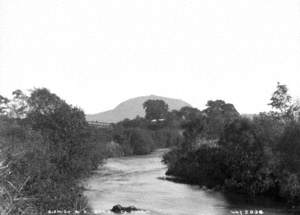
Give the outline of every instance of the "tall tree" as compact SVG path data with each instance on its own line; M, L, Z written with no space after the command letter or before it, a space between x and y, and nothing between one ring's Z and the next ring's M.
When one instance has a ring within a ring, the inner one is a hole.
M219 138L222 133L225 126L227 124L233 121L238 118L239 118L240 115L232 104L226 102L222 100L218 100L212 101L211 100L207 102L207 107L203 112L207 117L207 132L208 138Z
M291 105L291 97L288 93L288 89L287 86L278 82L277 85L277 87L273 94L271 98L271 103L268 104L274 109L278 110L282 113L288 112L287 111Z
M293 122L286 126L286 127L284 132L279 141L279 143L277 146L277 150L281 155L284 166L284 169L287 170L291 171L293 173L297 173L299 178L300 178L300 123L298 122Z
M168 113L168 104L167 104L162 100L146 100L148 101L144 102L143 107L145 110L145 114L146 112L145 118L149 120L154 120L165 119Z
M88 175L100 162L103 157L99 152L96 142L91 140L90 129L86 120L84 112L78 108L68 104L56 95L43 88L33 90L28 98L20 91L15 91L13 101L8 101L12 105L13 113L11 117L6 117L8 121L7 125L3 126L0 125L0 143L4 142L1 152L5 152L5 163L9 164L8 167L11 172L10 177L19 181L23 181L28 178L24 187L24 195L36 198L35 205L42 210L50 210L59 208L72 209L76 209L74 204L79 201L85 202L83 196L77 196L82 193L76 181L81 177Z
M297 112L300 108L298 104L296 103L293 104L292 99L293 98L289 95L287 86L278 82L277 87L273 94L272 93L271 101L269 104L275 111L272 112L273 115L286 121L287 120L294 120Z
M191 107L187 106L184 106L186 107L183 107L179 110L178 115L184 120L188 120L186 121L192 120L202 115L201 111L196 108Z

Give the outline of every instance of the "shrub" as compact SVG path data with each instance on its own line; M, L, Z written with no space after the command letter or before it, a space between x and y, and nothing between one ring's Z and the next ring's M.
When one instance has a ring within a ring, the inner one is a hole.
M86 122L84 113L79 109L68 104L57 96L51 93L46 89L35 89L29 97L22 96L23 100L21 104L26 105L20 110L27 110L20 115L13 114L16 118L1 117L6 119L0 125L1 152L4 159L4 165L7 165L10 172L9 176L4 180L9 181L13 184L20 184L26 181L20 194L22 196L34 199L32 203L39 211L43 212L53 209L59 209L72 210L86 207L86 201L82 194L82 190L78 184L80 179L89 175L101 162L103 158L97 142L93 141L91 129Z

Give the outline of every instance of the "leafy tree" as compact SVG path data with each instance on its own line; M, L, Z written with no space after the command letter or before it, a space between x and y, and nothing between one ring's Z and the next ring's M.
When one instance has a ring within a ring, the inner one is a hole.
M146 112L145 118L148 120L153 120L166 119L166 118L168 111L168 105L162 100L146 100L148 101L144 102L143 107L145 110L145 114Z
M280 189L280 195L286 199L288 199L288 202L291 204L296 204L300 202L300 182L299 175L293 173L291 174L287 174L283 176L286 176L282 178Z
M91 164L87 165L80 161L83 157L87 158L92 147L89 147L89 134L88 125L85 119L85 116L82 110L71 106L54 94L50 93L47 89L36 89L31 95L28 101L30 110L27 119L34 130L41 132L44 137L49 141L49 149L52 162L55 163L61 173L69 175L70 174L80 175L88 172L93 165Z
M168 168L167 175L174 175L179 177L188 183L197 184L211 188L215 188L223 184L226 178L226 169L224 161L226 154L219 148L214 148L204 145L194 151L190 151L187 153L183 154L181 150L175 149L167 153L163 157L163 162L167 164Z
M207 123L206 118L204 115L200 115L195 118L193 118L188 121L182 123L182 126L181 126L184 131L183 133L184 139L182 146L184 151L188 151L194 149L197 141L200 138L205 135L206 134L204 134L207 127Z
M280 139L277 148L276 146L276 150L280 153L282 161L283 169L287 170L293 173L296 173L300 178L300 123L298 122L291 122L285 129Z
M194 119L200 116L201 115L202 115L201 111L196 108L191 107L187 106L185 107L183 107L179 110L178 115L184 120L189 121Z
M20 90L16 90L12 92L13 98L13 99L10 100L0 95L0 114L2 115L6 115L11 118L24 118L28 110L27 99L29 98Z
M260 114L254 117L253 119L253 123L254 121L257 132L257 133L266 146L272 147L273 148L277 145L278 141L283 133L285 124L278 118L273 115L274 114L266 113L260 113Z
M278 110L282 113L286 113L289 108L291 105L291 97L288 93L288 89L286 85L280 84L278 81L277 86L277 88L275 92L273 94L271 98L271 103L268 104L272 106L271 107Z
M236 120L229 124L225 127L224 132L219 142L220 145L231 151L234 151L244 153L259 152L259 156L261 155L262 151L263 150L261 141L258 138L255 127L255 124L248 119L246 118L242 118Z
M119 126L118 127L114 132L113 137L113 138L115 142L119 143L122 148L125 155L138 155L147 154L153 151L155 145L152 136L152 131L140 128L126 128Z
M162 129L153 131L151 132L152 134L152 138L154 142L155 147L163 148L170 147L178 146L182 143L183 139L183 138L178 129L174 129L173 127L167 127Z
M291 97L287 94L287 86L278 84L278 88L274 93L270 104L276 111L265 113L261 113L252 119L241 118L233 105L224 102L220 100L207 102L208 108L202 111L205 120L195 119L189 121L184 128L184 145L190 147L178 147L172 150L165 155L163 161L167 164L168 168L167 174L173 175L189 183L194 183L223 190L242 193L252 197L258 195L269 195L272 197L279 197L293 205L300 204L300 125L295 116L298 106L291 103ZM191 147L196 142L198 137L203 135L207 138L219 138L218 143L214 145L208 144L203 144L198 147Z
M13 98L9 103L9 116L13 118L25 118L28 110L28 96L27 96L20 90L16 90L11 94L13 94Z
M29 98L28 99L28 104L30 107L29 114L33 114L46 115L53 113L60 107L67 104L66 103L66 102L61 99L56 95L52 93L47 89L45 88L40 88L42 89L37 89L33 90Z
M7 103L10 101L8 99L0 95L0 115L4 115L6 113L7 107Z
M271 98L271 103L268 104L276 111L271 113L273 114L273 115L285 121L288 120L294 120L295 116L295 113L300 109L299 105L295 104L292 103L292 98L288 93L288 89L286 85L280 84L278 81L277 86L277 87L273 94Z
M238 119L225 127L224 134L221 139L219 145L227 151L228 156L226 160L227 170L229 173L225 183L225 187L229 189L248 194L255 195L266 192L271 189L274 185L267 180L263 181L260 179L269 177L268 173L265 168L266 167L264 149L264 144L259 137L257 130L254 123L248 119Z
M28 127L21 126L17 121L7 118L2 117L0 128L1 152L3 161L0 172L0 212L6 214L15 214L19 213L26 214L36 214L35 209L36 211L36 197L26 193L30 182L35 176L41 176L43 169L47 174L47 159L43 158L44 153L42 153L44 148L41 144L41 136Z
M93 132L86 121L84 112L76 107L71 106L57 96L46 89L34 89L29 97L25 96L21 91L15 91L13 100L8 103L17 105L10 105L13 114L9 115L7 126L0 127L0 138L3 148L1 151L4 155L6 164L11 172L10 179L17 184L27 179L21 195L29 196L35 199L34 203L36 207L42 211L53 209L62 208L69 210L80 209L77 207L86 207L86 199L80 194L84 191L78 186L78 179L87 175L100 164L103 157L102 153L99 149L99 144L94 140Z
M137 155L147 154L154 150L154 143L151 134L149 134L146 130L137 128L138 129L131 129L127 131L129 136L130 136L130 145L131 145L133 149L133 153Z
M240 117L240 115L232 104L224 102L223 100L216 100L214 101L208 101L207 103L207 107L203 112L207 117L207 137L210 139L218 139L222 133L223 129L224 129L225 125L231 122Z

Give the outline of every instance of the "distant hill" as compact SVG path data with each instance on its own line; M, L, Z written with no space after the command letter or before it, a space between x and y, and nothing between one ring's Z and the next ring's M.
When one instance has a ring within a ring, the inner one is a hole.
M191 106L191 105L184 101L177 99L163 97L152 95L148 96L145 96L133 98L128 100L121 103L115 108L111 110L95 114L86 115L86 119L89 121L97 121L113 123L121 121L127 118L129 119L133 119L138 115L144 118L145 112L143 108L143 103L148 100L151 99L157 99L165 101L169 106L169 110L178 110L183 107L186 106Z

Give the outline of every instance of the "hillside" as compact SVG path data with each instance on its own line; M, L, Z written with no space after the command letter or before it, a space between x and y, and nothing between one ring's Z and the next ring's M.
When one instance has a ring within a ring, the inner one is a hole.
M159 99L165 101L169 106L169 110L178 110L183 107L186 106L191 106L191 105L184 101L177 99L163 97L152 95L148 96L145 96L133 98L125 101L121 103L115 108L111 110L95 114L87 115L86 118L89 121L97 121L114 123L126 119L124 118L132 119L136 117L138 115L142 117L146 114L143 108L143 103L148 100L151 99Z

